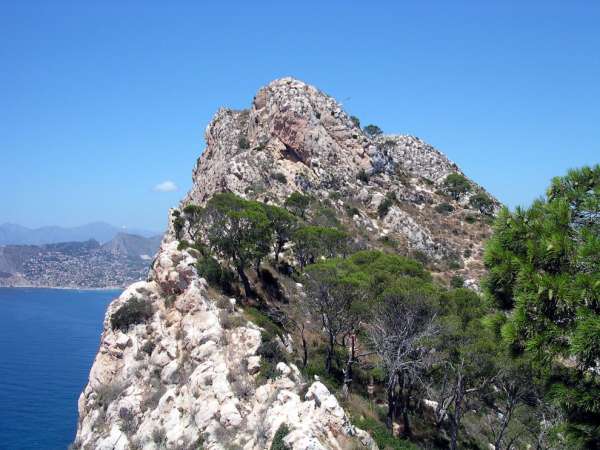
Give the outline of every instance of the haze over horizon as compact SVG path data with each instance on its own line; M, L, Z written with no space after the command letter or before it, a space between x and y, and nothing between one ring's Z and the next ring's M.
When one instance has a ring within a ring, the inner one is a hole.
M342 102L347 112L360 118L363 125L374 123L388 133L415 134L448 155L464 172L511 207L529 202L542 194L552 176L564 174L568 168L600 162L600 135L598 105L600 98L599 3L576 1L567 6L558 1L508 2L484 4L467 1L399 4L391 1L370 5L306 2L304 8L266 3L185 4L175 8L144 2L85 4L58 2L3 3L0 18L3 34L0 49L5 64L0 74L0 89L4 105L0 112L1 174L5 195L0 196L0 221L35 227L51 225L74 226L99 220L131 228L164 229L168 207L175 206L191 185L191 171L203 148L203 130L219 107L246 108L259 88L274 79L290 75L310 83Z

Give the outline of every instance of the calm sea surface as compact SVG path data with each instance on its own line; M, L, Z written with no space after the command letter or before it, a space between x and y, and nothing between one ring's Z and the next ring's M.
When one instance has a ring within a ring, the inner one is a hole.
M64 450L73 439L76 428L78 396L87 381L88 373L98 348L104 314L110 301L119 295L120 291L90 291L14 288L0 288L0 450Z

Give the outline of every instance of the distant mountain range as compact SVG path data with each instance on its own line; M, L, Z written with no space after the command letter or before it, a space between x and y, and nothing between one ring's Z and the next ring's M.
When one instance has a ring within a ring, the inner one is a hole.
M0 286L28 286L90 288L120 287L145 278L151 261L156 253L160 244L161 236L146 237L118 232L111 240L103 244L94 239L38 245L10 245L0 246Z
M124 229L102 222L94 222L85 225L74 227L47 226L34 229L15 224L7 223L0 225L0 245L40 245L64 242L74 242L78 241L95 240L102 244L111 240L120 233L126 233L130 235L137 235L143 237L151 237L163 233L140 229Z

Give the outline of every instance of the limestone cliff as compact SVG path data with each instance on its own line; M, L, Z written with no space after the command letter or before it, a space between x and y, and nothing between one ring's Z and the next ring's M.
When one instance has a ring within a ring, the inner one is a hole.
M321 382L304 379L293 364L278 363L276 378L258 382L260 328L247 320L234 300L222 303L195 272L196 251L179 249L172 227L166 232L147 281L133 284L108 307L99 350L90 373L89 382L79 399L79 420L74 448L88 449L223 449L227 448L268 449L278 428L284 423L290 428L284 442L292 449L378 448L369 435L354 426L336 399ZM398 251L420 252L444 275L444 260L459 264L465 277L475 280L480 270L480 237L489 231L483 220L468 221L466 217L478 215L467 207L470 193L455 201L448 200L440 190L446 175L460 170L442 154L413 136L367 136L334 100L313 87L291 78L276 80L258 92L249 111L220 110L206 129L206 147L193 172L194 185L181 204L203 204L216 192L231 191L245 197L281 204L293 191L302 191L327 202L348 219L346 223L365 247L394 242ZM120 326L118 319L135 304L142 319L127 327ZM395 192L395 199L384 215L378 208L388 192ZM434 208L447 201L453 211L442 214ZM474 184L474 192L482 189Z

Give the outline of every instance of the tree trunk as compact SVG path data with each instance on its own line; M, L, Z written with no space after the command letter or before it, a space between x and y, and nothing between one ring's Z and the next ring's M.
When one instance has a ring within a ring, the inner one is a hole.
M326 369L327 373L331 374L332 370L332 362L334 351L334 346L335 342L334 337L330 332L329 335L329 343L326 358Z
M275 247L275 263L278 263L279 261L279 254L282 252L284 244L286 243L281 240L278 240Z
M393 426L395 418L395 412L397 404L396 399L396 392L395 394L396 386L396 382L389 384L387 393L388 401L388 413L386 421L386 425L393 433ZM394 376L396 375L391 375Z
M303 368L306 368L308 360L308 352L307 348L308 348L304 332L305 330L305 326L303 322L301 330L301 335L303 354L303 358L302 362L303 364Z
M409 415L409 405L411 394L411 388L410 381L405 377L403 377L403 382L402 395L403 395L402 402L402 408L403 430L403 436L410 437L412 433L410 424Z
M352 380L353 373L352 372L352 366L354 362L355 356L355 339L354 335L350 335L350 345L351 347L344 371L343 390L343 394L346 399L349 394L349 387Z
M244 288L245 294L246 297L251 298L253 295L249 280L248 279L244 271L243 264L242 266L241 264L237 266L237 272L242 282Z
M450 450L456 450L457 446L458 434L461 420L462 412L462 406L464 394L464 387L462 375L459 374L458 377L456 389L456 394L454 404L454 413L452 417L451 424L451 441Z

